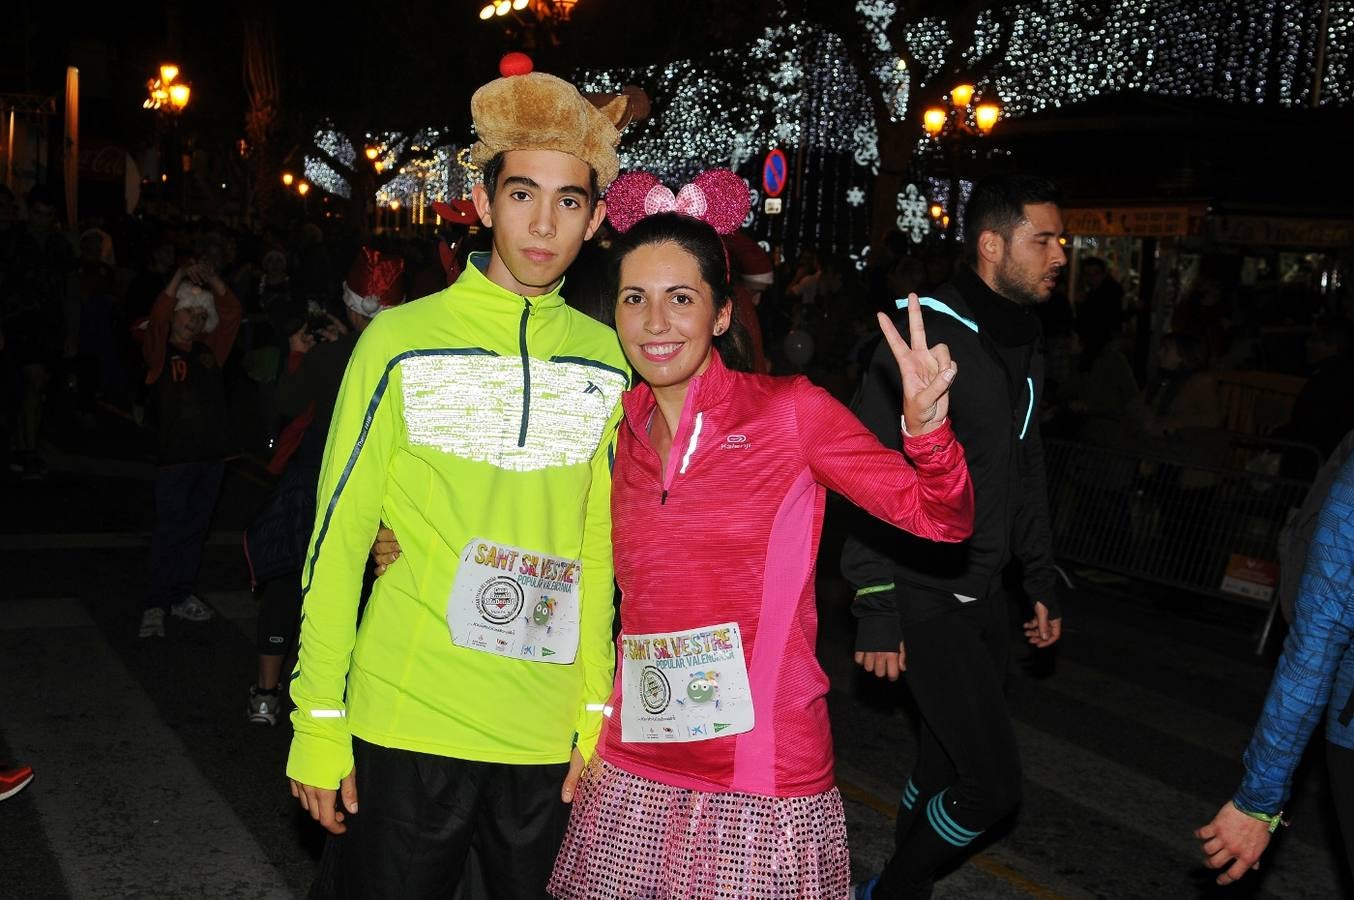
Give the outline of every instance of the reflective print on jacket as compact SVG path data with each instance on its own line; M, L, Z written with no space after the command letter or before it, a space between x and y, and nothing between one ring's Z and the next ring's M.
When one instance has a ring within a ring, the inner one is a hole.
M586 461L595 449L626 380L622 374L572 362L529 360L530 422L522 445L519 424L523 417L523 360L517 356L462 355L417 357L405 360L401 365L405 421L410 444L430 446L464 458L515 471L531 471Z

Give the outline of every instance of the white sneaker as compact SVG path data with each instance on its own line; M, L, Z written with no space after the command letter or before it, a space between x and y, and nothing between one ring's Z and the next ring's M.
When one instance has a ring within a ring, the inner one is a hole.
M182 600L172 605L169 610L173 616L193 622L203 622L211 620L215 615L215 611L210 607L195 594L190 594Z
M161 637L165 636L164 622L165 618L165 611L159 607L144 610L138 633L139 638Z

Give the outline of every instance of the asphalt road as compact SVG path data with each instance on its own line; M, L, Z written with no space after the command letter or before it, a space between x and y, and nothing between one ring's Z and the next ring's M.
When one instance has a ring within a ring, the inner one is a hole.
M193 625L171 620L165 641L136 638L152 515L150 470L134 425L110 417L94 430L59 433L47 480L0 482L6 515L0 518L0 758L33 764L39 776L27 790L0 805L0 897L185 898L303 897L314 875L322 837L288 795L282 772L290 729L250 726L243 713L254 673L253 627L256 610L239 544L240 529L265 497L267 482L257 459L241 459L231 464L200 579L201 592L222 614L212 623ZM983 838L979 854L940 882L936 897L1354 897L1343 878L1319 753L1304 765L1290 809L1293 821L1261 868L1236 888L1217 890L1198 860L1191 830L1206 821L1236 786L1243 750L1268 683L1273 656L1254 655L1261 614L1252 609L1088 574L1074 573L1064 638L1055 651L1032 653L1017 645L1008 685L1026 772L1025 801L1017 819ZM905 691L861 676L852 666L844 586L834 575L831 533L820 565L821 658L832 679L831 711L856 873L872 873L889 853L892 814L916 746Z

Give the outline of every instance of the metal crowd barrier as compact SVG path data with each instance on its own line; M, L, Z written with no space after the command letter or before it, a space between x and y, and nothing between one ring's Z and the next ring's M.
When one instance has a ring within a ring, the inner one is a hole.
M1245 435L1201 431L1173 442L1153 441L1130 447L1104 447L1051 438L1045 440L1053 547L1058 560L1261 607L1270 607L1278 581L1278 538L1291 510L1301 505L1310 483L1276 474L1280 452L1316 453L1314 448L1296 447Z

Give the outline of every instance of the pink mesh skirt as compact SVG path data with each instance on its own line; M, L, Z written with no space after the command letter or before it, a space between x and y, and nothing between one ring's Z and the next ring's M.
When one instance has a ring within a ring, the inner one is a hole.
M567 832L549 883L549 893L562 900L697 900L769 898L843 900L849 892L849 857L844 812L839 792L835 788L819 795L783 798L737 793L712 793L672 787L619 770L599 759L584 773L575 796Z

